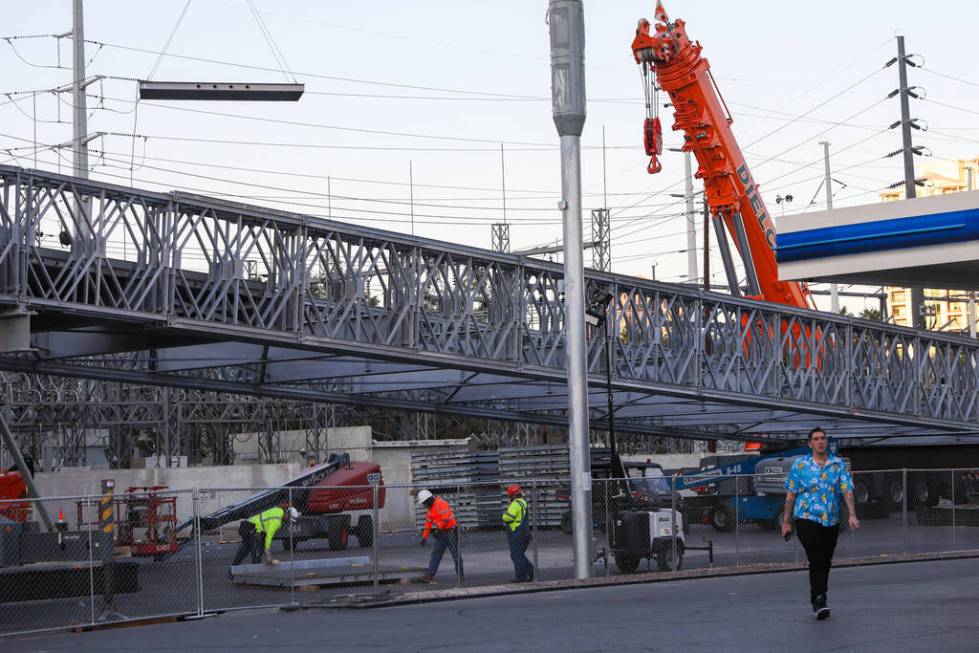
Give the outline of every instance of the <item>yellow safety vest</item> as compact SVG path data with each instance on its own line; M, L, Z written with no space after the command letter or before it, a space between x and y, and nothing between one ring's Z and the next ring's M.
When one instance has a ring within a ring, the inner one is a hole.
M502 517L505 524L513 531L517 530L522 524L526 518L528 513L528 505L526 500L521 497L519 497L511 502Z
M277 531L281 528L283 521L285 512L283 508L279 507L274 507L263 511L263 512L248 519L255 527L256 532L265 534L264 548L270 551L272 541Z

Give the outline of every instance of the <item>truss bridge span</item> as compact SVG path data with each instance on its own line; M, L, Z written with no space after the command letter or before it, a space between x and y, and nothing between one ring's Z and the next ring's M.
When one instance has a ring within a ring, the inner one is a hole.
M0 301L10 333L29 325L29 349L0 355L0 369L314 401L369 405L550 424L566 421L562 275L560 264L195 195L147 191L0 165ZM606 416L606 345L609 349L617 430L677 437L759 439L796 437L818 423L846 437L950 435L975 432L979 421L979 349L973 340L704 292L691 287L587 271L587 296L601 300L606 323L588 330L589 380L593 426L599 429Z

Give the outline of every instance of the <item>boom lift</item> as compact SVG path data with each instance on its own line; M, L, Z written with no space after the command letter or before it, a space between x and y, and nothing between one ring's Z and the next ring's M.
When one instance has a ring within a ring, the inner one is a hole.
M701 56L702 46L688 38L683 19L671 22L659 0L655 12L656 25L652 34L649 20L640 19L632 46L633 56L642 69L647 115L644 125L644 143L646 152L651 158L648 168L650 175L659 172L662 166L657 157L662 153L662 129L659 117L658 93L661 89L668 94L675 113L673 130L684 132L683 151L693 153L699 163L695 177L704 181L705 194L719 242L732 294L740 294L721 221L731 235L743 261L747 277L748 297L804 308L816 308L805 284L779 281L775 254L775 229L769 213L731 129L732 119L712 77L708 61Z

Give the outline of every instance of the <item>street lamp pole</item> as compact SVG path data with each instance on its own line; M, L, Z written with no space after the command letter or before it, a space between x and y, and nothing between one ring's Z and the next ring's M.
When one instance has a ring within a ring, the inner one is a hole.
M584 21L582 0L550 0L548 13L551 49L553 119L560 138L562 198L558 206L562 212L564 244L565 322L568 404L568 429L574 563L575 579L584 579L592 576L592 506L586 352L585 333L585 282L582 252L580 138L585 120Z
M616 442L616 438L614 410L614 396L612 382L612 361L611 350L615 325L612 314L613 307L611 301L613 295L608 295L606 299L605 320L606 331L605 344L605 357L607 400L609 442L612 458L612 470L614 476L621 471Z

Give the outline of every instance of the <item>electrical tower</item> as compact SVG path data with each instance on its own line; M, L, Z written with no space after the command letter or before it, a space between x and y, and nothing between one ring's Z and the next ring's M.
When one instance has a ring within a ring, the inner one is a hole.
M495 223L491 225L492 230L491 239L491 250L498 252L504 252L508 253L511 251L510 230L510 225L506 223Z
M610 226L609 221L610 213L608 208L592 209L591 216L592 238L592 265L593 269L607 272L611 271L610 240Z

